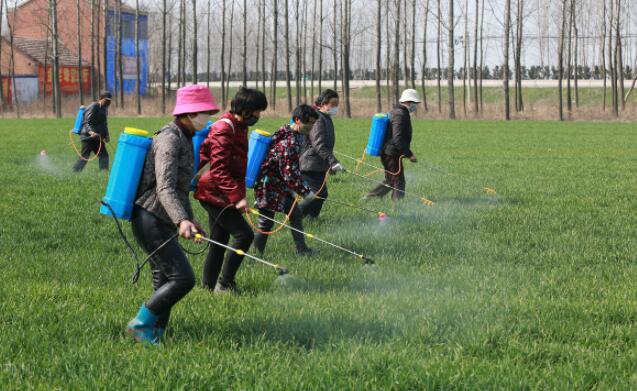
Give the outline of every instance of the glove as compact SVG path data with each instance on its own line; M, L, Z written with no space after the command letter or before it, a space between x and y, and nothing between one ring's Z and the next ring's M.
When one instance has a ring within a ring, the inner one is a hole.
M340 163L336 163L331 167L331 171L335 173L345 171L345 170L344 166Z
M305 195L304 199L310 201L311 201L315 199L317 195L312 191L311 191Z

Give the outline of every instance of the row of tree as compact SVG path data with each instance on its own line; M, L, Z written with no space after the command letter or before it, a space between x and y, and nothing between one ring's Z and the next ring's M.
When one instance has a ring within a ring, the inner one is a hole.
M227 105L231 80L240 80L245 86L249 82L268 93L274 109L277 104L277 87L285 83L287 110L295 103L307 102L330 81L329 86L342 92L345 115L351 116L351 79L376 79L376 107L379 111L395 102L403 87L419 88L423 97L425 110L443 111L443 88L447 89L447 116L456 117L455 84L462 87L462 109L465 115L479 115L483 110L483 79L502 79L504 119L511 119L511 110L524 111L522 79L558 79L560 119L579 105L578 80L596 78L604 80L603 109L609 107L616 116L623 110L632 90L624 91L624 79L637 76L631 53L623 50L631 36L628 18L634 10L627 0L560 0L559 4L546 0L391 0L384 1L342 0L199 0L162 0L160 4L144 5L150 15L150 82L156 82L161 101L162 112L166 112L167 97L174 88L188 83L221 81L221 104ZM117 69L118 104L124 106L121 46L122 32L121 14L122 0L115 0ZM104 84L102 67L106 45L93 38L91 67L95 70L92 96ZM101 27L94 14L107 11L106 0L76 0L91 2L91 35L96 38ZM57 44L55 0L49 0L50 16L46 26L51 32L53 51L51 58L55 69ZM537 42L540 65L524 66L524 54L530 40ZM429 102L428 80L435 80L436 102ZM534 17L536 34L524 34ZM139 55L137 61L137 91L140 92ZM59 115L59 91L54 98L55 111ZM142 111L139 92L136 99L138 114ZM78 14L78 47L82 20ZM136 41L139 45L138 20L136 16ZM611 91L611 102L606 102L606 89ZM140 12L139 0L135 0L136 14Z

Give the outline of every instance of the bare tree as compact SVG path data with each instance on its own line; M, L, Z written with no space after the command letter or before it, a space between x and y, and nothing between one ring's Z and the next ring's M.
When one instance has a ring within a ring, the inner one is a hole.
M197 84L198 82L198 30L197 11L197 7L196 0L192 0L192 10L193 8L192 15L193 30L192 49L192 76L193 84Z
M517 0L517 11L516 34L515 56L516 78L516 108L519 112L524 110L522 90L522 80L523 76L522 73L521 54L523 42L524 5L524 0Z
M97 34L96 40L97 42L96 47L97 69L97 77L96 90L102 89L102 58L107 58L103 54L100 47L102 40L100 39L101 25L101 18L100 14L102 5L101 0L97 0L97 7L96 11L97 15ZM104 40L106 35L104 34Z
M79 93L79 97L80 105L82 105L84 100L84 96L82 86L82 62L81 39L81 13L80 0L76 0L77 21L76 25L77 29L77 39L78 61L78 66L77 73L78 71Z
M613 48L612 41L613 43L614 15L614 0L610 0L609 23L608 46L608 66L610 67L611 81L611 86L612 106L614 115L618 116L617 105L616 70L615 63L613 59L616 58L613 54Z
M90 29L90 37L91 41L90 44L91 50L90 73L90 91L91 97L94 101L96 97L95 84L95 27L95 0L91 0L91 6L90 10L91 14ZM48 38L46 44L48 48Z
M430 0L425 0L424 17L423 40L423 58L421 70L421 86L423 98L423 103L424 111L428 113L427 92L426 88L427 72L427 32L429 16L429 8Z
M290 77L290 59L289 36L289 7L288 0L284 0L285 11L284 15L285 19L285 31L284 35L285 43L286 72L287 102L288 104L288 112L292 112L292 97Z
M122 0L116 0L117 8L118 29L117 46L118 67L119 79L119 85L120 107L125 107L124 96L124 83L123 70L122 51L123 29L122 6Z
M503 83L505 120L510 120L510 112L509 89L509 52L510 48L509 44L510 34L510 12L511 0L505 0L505 10L504 33L504 62L502 71L503 73Z
M621 5L621 0L617 0L617 6L616 29L616 42L617 50L616 48L617 58L617 68L619 86L618 99L621 103L621 110L625 111L624 89L624 70L623 63L622 40L621 31L620 16L622 12Z
M62 116L61 109L60 84L59 75L59 53L58 42L59 42L57 18L57 0L49 0L49 7L51 18L52 49L53 63L53 78L52 82L53 86L53 97L55 114L58 119Z
M375 74L376 80L376 92L377 112L382 112L382 101L380 76L381 68L381 44L382 46L381 25L382 4L381 0L377 0L377 32L376 65L376 70Z
M559 117L560 121L564 121L563 104L563 88L564 66L564 42L566 26L566 5L568 0L562 0L562 9L561 16L562 18L560 34L560 41L558 53L558 61L559 77L558 86L559 108Z
M11 74L11 81L13 96L13 102L17 118L20 118L21 115L20 110L19 93L16 84L15 56L14 46L15 26L17 22L17 9L18 5L17 2L14 5L12 23L9 22L9 18L7 18L7 25L9 34L10 54L10 62L9 67ZM9 10L9 6L7 0L5 0L5 7L8 14Z
M574 71L573 73L574 83L575 103L576 107L579 107L579 101L578 78L578 30L576 16L576 7L573 7L572 14L573 25L574 37ZM575 3L575 0L572 1Z
M277 69L278 45L278 0L274 0L273 11L273 54L272 59L271 92L271 97L272 107L274 111L276 108L276 104L277 76L278 78Z
M304 2L304 9L302 27L303 25L302 50L302 69L303 91L303 103L307 105L307 42L307 31L308 23L307 19L308 9L308 2Z
M316 40L313 33L312 41L311 56L311 67L310 76L311 80L310 91L310 97L313 98L314 96L314 89L315 67L316 44ZM313 15L317 15L317 0L313 0ZM307 28L307 24L306 22L306 26Z
M295 58L295 75L296 105L298 105L302 102L300 100L301 90L301 28L299 8L300 4L300 0L295 0L295 39L296 45ZM289 111L292 111L291 107Z
M221 50L221 88L222 106L225 110L227 99L225 85L226 78L225 67L225 57L226 25L226 11L227 7L226 4L226 0L222 0L222 22L221 20L222 27ZM275 26L276 29L276 23Z
M183 20L183 16L184 0L179 0L179 13L178 36L178 48L177 71L177 86L179 89L182 85L182 79L183 71L182 73L183 62L184 54L183 56L182 37L182 32L184 28ZM225 23L225 16L224 14L223 22Z
M136 0L135 19L135 43L136 65L136 104L137 114L141 115L142 111L141 104L141 82L140 45L139 17L139 0Z
M411 40L411 55L410 72L411 88L415 90L416 89L415 74L415 61L416 55L415 51L416 35L416 0L412 0L412 19L411 23L412 27Z
M409 79L410 81L409 70L408 52L409 42L409 28L407 16L408 15L407 0L404 0L403 4L403 8L405 16L404 21L404 30L401 36L402 43L403 49L403 75L404 87L405 89L409 88Z
M568 39L567 60L567 108L569 120L572 115L572 100L571 89L572 67L572 35L574 20L573 21L575 2L574 0L570 0L569 23Z
M480 112L483 112L483 90L484 68L484 63L485 51L483 46L484 36L484 12L486 0L483 0L482 3L480 21L480 67L479 76L480 80L479 87L480 91L479 95L480 103Z
M266 91L266 77L267 79L266 72L265 57L266 37L265 39L266 33L266 22L267 18L266 11L266 0L261 0L261 13L263 20L261 24L261 58L262 80L262 89L265 95Z
M334 67L334 71L333 90L335 91L337 90L338 70L338 56L337 54L338 50L337 46L338 16L338 5L337 0L333 0L333 33L332 52Z
M261 13L261 6L262 0L258 0L257 6L258 10L257 29L256 49L255 64L255 88L258 89L259 87L260 76L259 73L259 66L261 43L261 25L263 17Z
M3 14L4 8L4 1L0 0L0 64L3 62L1 61L2 55L2 42L3 44L2 35L2 23L4 12ZM0 66L0 113L4 112L5 107L4 94L4 89L2 81L2 70ZM46 77L47 73L46 70L46 61L48 54L48 45L45 51L44 78L44 86L43 91L46 91ZM48 42L48 36L47 38L47 44ZM46 96L45 92L43 95Z
M438 112L441 113L442 111L442 103L441 74L441 51L442 29L442 19L441 4L441 0L437 0L437 19L438 23L437 34L437 94Z
M230 27L229 36L229 53L228 72L227 70L228 77L226 85L226 96L230 97L229 96L229 89L230 81L232 78L232 62L234 53L233 48L233 30L231 22L229 26ZM234 20L235 1L231 0L230 17L230 21Z
M385 1L385 12L386 18L385 27L386 45L385 68L386 90L388 110L391 110L392 100L391 84L392 74L391 69L392 65L390 60L391 56L391 52L392 44L390 33L390 1Z
M600 44L601 52L601 62L602 60L601 70L603 81L603 111L606 111L607 91L607 80L606 57L605 49L606 47L606 14L607 10L606 5L606 0L603 0L602 25L602 35Z
M166 113L166 56L166 38L167 30L166 32L167 24L167 0L162 0L162 65L161 69L162 75L161 79L162 87L162 101L161 106L162 114Z
M350 58L351 36L351 0L344 0L344 12L343 19L344 33L342 38L343 44L343 72L344 76L343 81L344 81L343 86L345 98L345 114L347 118L351 118L350 86L349 82L350 78Z
M242 49L242 83L243 87L247 87L247 0L243 0L242 21L243 19Z
M479 21L479 0L475 0L475 14L474 33L473 72L473 78L474 86L473 93L474 113L476 116L479 112L478 91L478 37L479 29L478 31Z
M469 49L468 46L468 10L469 0L465 0L464 21L463 53L463 71L462 76L463 98L463 114L466 119L467 113L467 85L468 63L469 65L468 58Z
M208 0L207 3L207 49L207 59L206 63L207 87L210 88L210 80L211 58L211 19L211 5L212 1Z
M455 107L454 84L454 0L449 0L449 7L448 14L449 12L448 25L449 38L448 57L448 87L449 119L455 119Z
M320 10L319 12L320 16L319 29L319 48L318 71L318 92L320 95L322 88L322 82L323 74L322 76L323 68L323 31L324 17L323 10L324 12L323 4L323 0L319 0L319 6ZM314 96L311 98L314 99Z
M401 0L396 0L396 12L394 36L394 66L393 75L394 101L397 102L400 96L400 87L399 83L400 79L400 27L401 18L400 20L401 10Z

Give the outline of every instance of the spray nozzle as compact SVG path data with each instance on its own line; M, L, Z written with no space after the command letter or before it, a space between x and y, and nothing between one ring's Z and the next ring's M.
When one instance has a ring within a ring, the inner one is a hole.
M497 195L496 190L494 188L486 187L483 190L489 195L493 196Z
M288 271L286 267L279 265L275 265L275 269L280 277L281 276L288 274Z
M375 264L374 260L368 257L364 256L362 256L364 266L365 265L371 265Z
M422 203L427 206L434 206L434 202L426 198L422 197L421 200Z

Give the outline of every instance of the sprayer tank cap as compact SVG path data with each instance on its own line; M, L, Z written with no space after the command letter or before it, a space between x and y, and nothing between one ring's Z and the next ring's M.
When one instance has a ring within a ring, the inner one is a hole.
M262 136L268 137L272 137L272 134L264 130L259 129L255 129L254 132Z
M138 136L145 137L149 137L150 135L150 133L148 131L140 129L130 127L126 127L124 131L124 133Z

